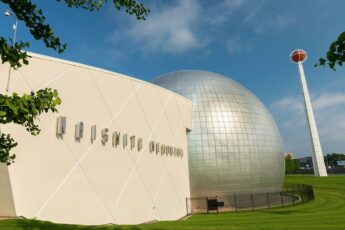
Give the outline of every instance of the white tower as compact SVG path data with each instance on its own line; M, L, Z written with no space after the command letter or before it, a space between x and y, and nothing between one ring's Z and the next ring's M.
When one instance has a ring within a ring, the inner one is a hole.
M314 176L327 176L326 168L324 162L322 150L317 129L313 112L310 98L305 77L304 71L302 63L306 60L307 56L306 51L298 49L290 53L290 58L293 62L297 63L300 77L300 82L304 99L305 105L305 109L309 128L311 140L312 152L312 158L314 170Z

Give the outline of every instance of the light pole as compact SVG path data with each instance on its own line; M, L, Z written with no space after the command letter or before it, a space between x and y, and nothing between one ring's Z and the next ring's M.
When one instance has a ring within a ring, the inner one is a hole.
M303 67L302 63L306 60L307 54L304 50L298 49L291 52L290 57L291 61L297 63L299 72L301 86L305 104L305 108L307 119L311 140L312 153L312 157L314 172L314 176L327 176L327 173L325 165L321 146L314 116L311 103L305 76Z
M7 10L5 12L5 16L8 17L10 16L14 18L15 20L15 22L12 27L14 34L13 32L12 47L14 47L16 43L16 37L18 24L18 20L17 18L11 11ZM10 65L9 69L7 82L6 89L7 93L9 90L10 79L11 73L11 69L12 69Z

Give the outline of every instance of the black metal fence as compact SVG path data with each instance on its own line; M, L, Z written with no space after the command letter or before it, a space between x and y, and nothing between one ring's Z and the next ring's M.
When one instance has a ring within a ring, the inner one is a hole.
M223 212L229 211L252 210L265 208L269 208L282 206L301 204L310 201L314 199L314 194L312 185L298 184L284 184L280 192L263 193L255 194L247 194L210 197L202 197L186 198L186 203L187 215L195 213Z

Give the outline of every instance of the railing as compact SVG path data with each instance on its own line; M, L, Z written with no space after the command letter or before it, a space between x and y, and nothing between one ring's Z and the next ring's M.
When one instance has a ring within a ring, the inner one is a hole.
M302 204L306 202L310 201L314 199L314 194L312 185L298 184L284 184L280 192L276 192L253 194L230 195L226 196L206 197L200 197L186 198L186 203L187 215L195 213L223 212L230 211L250 210L254 211L255 209L270 208L275 207Z

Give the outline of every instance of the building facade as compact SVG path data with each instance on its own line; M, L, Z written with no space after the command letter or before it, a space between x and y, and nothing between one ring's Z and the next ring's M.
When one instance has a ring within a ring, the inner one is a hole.
M186 132L191 129L191 103L188 99L155 85L119 74L88 66L30 53L30 64L11 73L10 92L26 93L47 87L57 89L62 100L58 113L41 114L39 124L42 131L38 136L31 136L22 126L12 125L1 126L2 133L10 133L19 144L13 151L17 156L15 163L9 166L0 165L0 216L22 216L61 223L84 224L134 224L156 220L174 220L186 216L185 199L190 196L187 141ZM9 66L2 64L0 70L0 91L4 93Z

